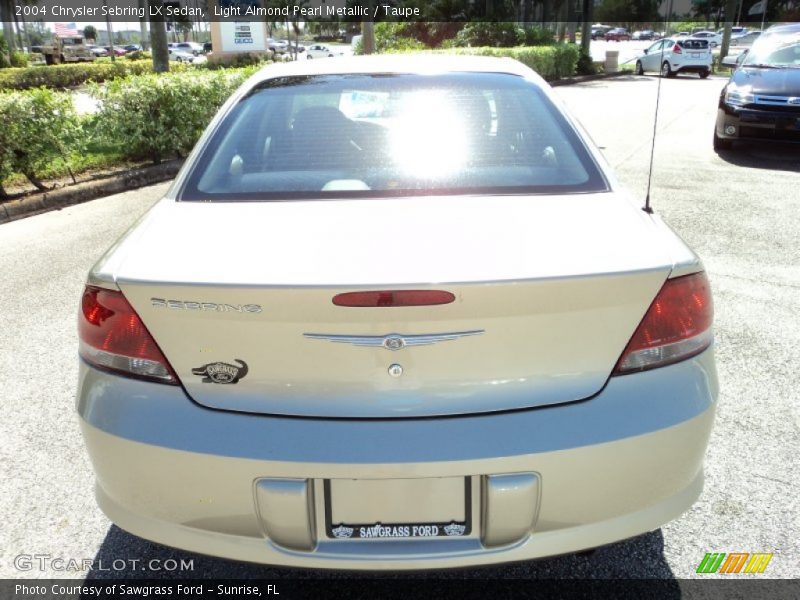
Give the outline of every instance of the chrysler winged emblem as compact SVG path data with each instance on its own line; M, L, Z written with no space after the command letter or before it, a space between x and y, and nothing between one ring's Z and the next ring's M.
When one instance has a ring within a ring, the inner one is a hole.
M306 338L370 347L382 347L388 350L395 351L408 347L434 344L439 342L455 340L464 337L483 334L485 330L470 330L468 331L429 334L408 335L393 333L385 335L371 336L343 335L308 333L303 334Z

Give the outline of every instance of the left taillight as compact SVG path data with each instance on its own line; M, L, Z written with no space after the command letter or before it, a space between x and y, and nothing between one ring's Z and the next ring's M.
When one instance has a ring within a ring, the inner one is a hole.
M121 292L87 285L82 296L78 328L80 343L80 355L90 365L126 376L175 385L179 384L172 368L138 315Z
M687 359L700 353L709 347L713 341L712 325L713 309L709 283L704 271L667 280L652 303L620 358L613 373L617 375L646 370L669 365Z

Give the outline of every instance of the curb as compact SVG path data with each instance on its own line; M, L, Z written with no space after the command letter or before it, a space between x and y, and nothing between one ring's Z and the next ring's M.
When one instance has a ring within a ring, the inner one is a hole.
M572 85L587 82L604 79L612 78L628 74L632 75L633 71L619 71L611 73L605 73L560 79L549 83L551 87L557 87L567 85Z
M0 203L0 224L89 201L105 196L139 188L169 180L175 177L183 163L183 159L177 159L157 165L134 169L99 180L85 182L41 193L33 194L20 199Z

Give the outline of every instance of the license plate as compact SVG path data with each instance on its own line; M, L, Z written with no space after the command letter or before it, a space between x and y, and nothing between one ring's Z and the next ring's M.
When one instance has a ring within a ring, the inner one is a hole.
M333 539L406 539L468 536L471 532L471 478L435 478L376 480L324 480L325 528L327 537Z
M691 57L694 58L699 58L703 57L703 54L701 53L691 53Z

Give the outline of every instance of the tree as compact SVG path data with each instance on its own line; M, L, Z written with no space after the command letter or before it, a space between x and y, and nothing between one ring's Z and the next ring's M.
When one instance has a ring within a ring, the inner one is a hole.
M602 3L597 5L594 10L595 18L600 22L652 22L660 20L659 11L660 0L606 0Z
M178 15L174 23L174 28L176 33L181 41L188 41L188 38L193 29L192 23L188 15Z
M0 21L2 21L2 29L9 53L13 52L16 48L13 29L13 5L11 0L0 0Z
M150 15L150 40L152 52L153 68L155 72L169 72L169 54L167 44L166 24L162 15ZM161 0L150 0L151 7L161 6ZM151 12L158 12L154 10Z
M91 25L87 25L83 30L83 37L87 40L97 41L97 31L95 27Z

